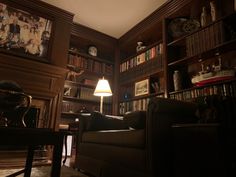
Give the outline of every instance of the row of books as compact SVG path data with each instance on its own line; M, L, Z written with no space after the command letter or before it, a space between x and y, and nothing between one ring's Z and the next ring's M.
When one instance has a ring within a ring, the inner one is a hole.
M79 87L65 87L64 90L64 96L66 96L74 98L82 99L92 101L98 102L100 101L100 97L96 96L93 95L94 91L94 89L93 88ZM109 103L111 102L111 97L104 97L104 102Z
M210 86L202 88L195 88L176 93L172 93L170 94L170 98L180 100L190 101L195 98L203 96L216 95L229 96L236 97L236 82L229 82L231 83L227 83L211 86Z
M161 57L157 57L157 59L151 60L147 62L143 65L140 65L137 67L132 68L132 71L131 69L121 73L120 78L119 78L121 83L124 82L128 81L133 80L141 76L145 77L146 76L150 76L150 74L158 72L158 70L163 70L164 63L163 58L163 57L159 56Z
M100 98L101 97L95 96L93 95L94 91L94 89L89 88L81 87L79 90L77 97L85 100L95 101L99 102Z
M99 73L103 73L107 75L112 75L113 73L113 68L112 64L110 64L103 62L98 61L86 58L81 56L70 54L68 54L68 64L69 66L73 66L77 69L78 68L89 71Z
M91 105L86 104L86 106L82 103L75 103L64 101L63 100L62 105L61 112L64 113L80 113L83 109L83 112L86 108L87 111L98 110L98 107L95 106L91 104Z
M208 50L211 49L224 42L224 35L223 22L221 21L219 21L210 26L203 29L187 37L186 38L186 56L189 57L190 57Z
M146 111L147 110L150 99L151 98L144 98L142 99L134 100L125 102L121 102L119 105L119 114L122 115L126 113L126 112L137 111L142 110ZM158 95L158 97L164 97L164 95Z
M62 112L71 113L78 113L79 111L78 106L77 108L78 105L73 104L69 102L62 102L61 112L62 110Z
M150 99L149 98L145 98L143 99L135 100L127 102L124 102L120 103L119 112L121 115L125 114L127 112L142 110L147 110L147 107Z
M138 55L126 61L121 63L120 66L120 72L124 72L143 63L152 59L154 59L158 56L163 54L163 44L161 43L157 45Z
M61 112L64 113L80 113L80 112L85 110L89 112L95 111L99 111L99 104L88 104L84 105L83 103L75 103L64 101L63 100L62 105ZM108 104L104 104L103 106L103 110L104 114L111 114L112 108L112 106Z

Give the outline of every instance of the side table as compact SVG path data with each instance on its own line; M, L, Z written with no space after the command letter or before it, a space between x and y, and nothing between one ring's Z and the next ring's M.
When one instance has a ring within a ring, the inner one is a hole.
M53 129L35 128L16 128L4 127L0 127L0 146L3 145L13 145L17 146L19 145L28 146L28 150L27 157L25 165L25 169L21 170L20 173L16 171L16 175L24 172L24 177L30 177L33 159L35 146L40 145L52 145L54 146L53 151L53 155L51 173L51 177L61 176L60 175L61 163L62 153L64 134L63 132L58 132L51 130Z
M77 122L70 123L68 129L60 129L59 131L64 133L65 136L64 141L65 152L65 156L62 162L63 162L63 166L66 162L67 158L67 150L68 152L67 145L67 137L69 136L73 136L72 147L73 148L75 148L75 155L77 156L78 141L79 131L79 121L75 121ZM76 162L75 163L76 165Z

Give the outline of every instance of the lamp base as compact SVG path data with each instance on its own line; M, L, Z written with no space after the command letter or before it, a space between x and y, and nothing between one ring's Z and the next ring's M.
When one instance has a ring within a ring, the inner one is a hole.
M101 96L100 101L100 113L103 113L103 96Z

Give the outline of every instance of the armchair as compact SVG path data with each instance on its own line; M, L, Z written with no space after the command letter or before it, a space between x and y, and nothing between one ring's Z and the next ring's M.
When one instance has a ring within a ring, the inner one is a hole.
M79 141L77 161L77 167L81 170L91 174L97 177L142 177L146 176L165 177L179 176L174 173L183 174L179 168L178 164L184 162L179 156L179 149L182 147L190 147L185 144L194 142L194 139L190 142L191 137L196 138L196 142L200 143L204 148L210 145L218 149L219 145L217 137L218 133L218 124L216 124L195 129L189 128L191 131L196 130L194 135L200 130L202 140L196 136L187 136L182 128L180 132L176 127L184 125L198 125L198 119L195 115L197 110L197 104L162 98L155 98L150 100L147 112L143 111L139 111L128 113L121 117L103 115L95 111L90 115L80 117L79 137ZM220 151L212 151L208 148L210 155L206 157L202 156L200 151L198 153L203 161L210 156L217 156L219 161L207 161L214 164L215 171L219 170L220 160ZM179 140L181 135L181 147L178 147ZM186 136L188 141L183 143ZM192 151L193 155L196 152ZM190 160L188 163L192 163Z

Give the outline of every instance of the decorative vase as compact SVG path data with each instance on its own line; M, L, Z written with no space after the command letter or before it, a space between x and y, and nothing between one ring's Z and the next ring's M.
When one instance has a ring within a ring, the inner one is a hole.
M234 0L234 11L236 11L236 0Z
M206 26L207 22L207 15L206 8L205 5L202 9L201 16L201 25L202 27Z
M182 80L181 75L179 71L177 70L175 70L173 75L174 89L176 91L183 89L182 88L182 82L181 84Z
M216 13L217 13L216 9L216 5L214 1L210 1L211 17L212 22L216 21Z

